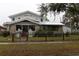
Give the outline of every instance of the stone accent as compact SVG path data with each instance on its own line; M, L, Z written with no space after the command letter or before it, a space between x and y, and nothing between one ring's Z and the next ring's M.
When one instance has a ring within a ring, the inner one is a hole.
M10 33L15 33L16 31L16 25L11 25L10 28Z

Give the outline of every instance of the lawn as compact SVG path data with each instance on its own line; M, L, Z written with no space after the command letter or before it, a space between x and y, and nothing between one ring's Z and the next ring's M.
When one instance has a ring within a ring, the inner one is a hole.
M60 56L60 55L79 55L79 42L78 41L77 42L72 42L72 43L71 42L68 42L68 43L41 43L40 45L39 43L33 44L31 43L31 44L26 43L26 44L0 44L0 55L17 55L17 56L20 56L20 55L23 56L24 54L25 56L52 56L55 55L55 56ZM64 42L64 41L63 41ZM30 42L29 43L30 43Z
M73 35L69 36L65 36L65 40L63 41L63 38L62 40L63 37L47 37L48 42L50 41L55 42L60 42L61 40L61 42L65 42L65 41L69 43L47 43L38 44L39 42L36 44L27 44L29 41L36 41L40 40L38 41L42 40L45 41L46 37L30 37L28 38L28 42L26 42L26 44L0 44L0 55L28 55L32 56L33 55L34 56L39 55L37 56L42 55L40 56L45 55L45 56L48 55L46 56L51 55L49 56L54 55L79 55L79 43L78 39L79 41L79 36L77 35ZM11 37L6 37L0 36L0 42L11 42ZM15 38L15 42L17 39L19 38ZM71 42L72 40L72 44Z
M55 37L28 37L28 41L47 41L45 40L50 41L63 41L63 36L59 36ZM78 41L79 39L79 35L71 35L67 36L64 36L64 41ZM0 42L11 42L11 38L12 40L11 36L6 37L0 36ZM25 38L21 38L21 40L18 38L15 37L15 41L21 41L22 40L23 42L23 40L26 41L26 36Z
M0 42L10 42L11 41L11 37L10 36L6 37L0 36Z

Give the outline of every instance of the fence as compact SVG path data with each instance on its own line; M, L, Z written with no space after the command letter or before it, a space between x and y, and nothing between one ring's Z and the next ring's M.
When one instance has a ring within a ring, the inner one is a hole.
M76 33L70 33L72 34L68 33L64 34L65 33L57 32L48 32L42 33L44 32L41 32L37 33L33 34L35 33L31 34L25 33L18 33L21 34L17 37L16 38L16 33L12 34L7 37L4 35L5 36L1 35L3 36L0 35L0 42L8 42L12 41L13 42L17 42L22 41L20 42L24 41L22 42L28 42L26 41L31 42L42 42L46 41L44 42L49 41L78 41L79 39L79 33L78 32ZM4 32L4 34L5 34L5 33Z
M27 41L31 41L34 42L32 41L36 42L38 41L38 42L42 41L40 42L45 41L75 41L79 40L79 33L70 33L72 34L68 33L64 34L65 33L55 32L47 32L43 33L41 32L39 33L31 34L29 35L28 33L24 35L20 34L22 35L18 38L12 39L13 42L13 40L16 41L22 41L26 42Z

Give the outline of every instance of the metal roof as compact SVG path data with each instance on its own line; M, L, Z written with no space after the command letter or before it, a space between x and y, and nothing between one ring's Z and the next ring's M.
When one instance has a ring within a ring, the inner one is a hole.
M51 22L47 21L49 22L40 22L40 25L65 25L63 23L59 23Z

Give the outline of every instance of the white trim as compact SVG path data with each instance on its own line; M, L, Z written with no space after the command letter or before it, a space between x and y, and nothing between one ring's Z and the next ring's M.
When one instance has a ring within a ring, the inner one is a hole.
M62 25L63 26L65 24L61 23L49 22L50 21L46 22L40 22L32 20L28 18L27 19L21 20L18 21L18 20L6 23L4 23L9 25L13 24L24 21L26 20L33 23L40 25Z
M40 24L39 23L35 21L31 21L33 20L26 18L28 19L20 20L18 22L18 20L7 23L10 25L13 24L24 21L26 20L36 24Z

